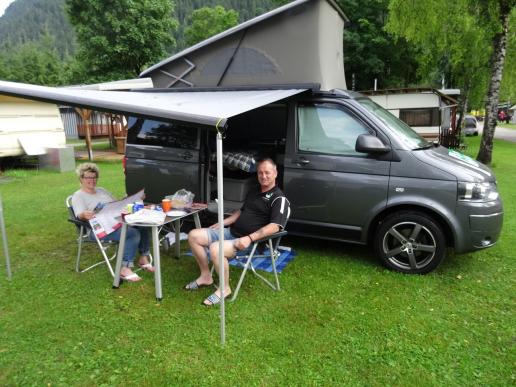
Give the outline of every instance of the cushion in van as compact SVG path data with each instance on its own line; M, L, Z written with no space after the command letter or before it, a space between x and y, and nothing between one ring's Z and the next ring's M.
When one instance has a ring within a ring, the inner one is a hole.
M248 152L237 152L223 152L223 162L224 166L231 168L238 169L248 172L252 173L256 172L256 163L255 154ZM212 161L216 161L216 153L212 153Z

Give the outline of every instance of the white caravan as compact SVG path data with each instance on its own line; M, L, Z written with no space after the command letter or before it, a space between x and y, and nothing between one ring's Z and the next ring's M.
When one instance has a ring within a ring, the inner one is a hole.
M0 157L31 155L36 155L45 154L47 148L62 148L66 146L66 140L63 125L59 111L56 105L7 96L0 96Z

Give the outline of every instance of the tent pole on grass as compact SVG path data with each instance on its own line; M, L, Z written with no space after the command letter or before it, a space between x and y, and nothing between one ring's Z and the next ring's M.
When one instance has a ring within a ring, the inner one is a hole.
M5 254L6 264L7 276L10 281L12 277L10 262L10 259L8 250L8 246L7 237L3 213L2 197L0 195L0 226L2 234L3 242L4 256Z
M216 140L217 162L217 179L218 201L218 213L219 235L219 252L218 256L219 262L219 289L221 289L220 314L220 329L221 345L225 345L225 296L224 292L225 286L224 279L225 275L224 260L224 229L223 225L224 217L223 188L223 141L222 134L218 126L220 122L220 119L216 126L217 132Z

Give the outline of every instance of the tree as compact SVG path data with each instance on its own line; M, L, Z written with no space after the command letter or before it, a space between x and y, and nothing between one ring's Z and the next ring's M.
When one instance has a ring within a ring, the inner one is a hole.
M414 48L403 39L397 39L383 29L388 15L388 6L389 0L341 0L337 2L351 22L346 25L344 31L344 60L347 84L350 89L360 90L373 89L374 80L378 79L381 88L408 86L416 82L416 72L417 66Z
M452 84L458 85L462 88L460 110L465 113L470 98L474 96L486 95L486 88L489 84L486 102L486 120L478 159L487 164L491 163L492 141L497 114L492 112L497 106L506 45L509 15L515 5L516 0L488 0L481 2L473 0L457 0L453 2L442 0L435 0L431 2L408 2L401 0L391 0L389 7L390 14L387 26L388 30L419 45L421 52L418 58L422 70L428 74L430 68L435 67L444 76L451 80Z
M52 37L46 35L39 41L31 41L12 49L4 49L0 54L0 79L19 82L50 86L64 85L66 79L65 74L66 64L60 58L56 48Z
M232 9L227 10L221 6L217 6L212 8L208 7L204 7L193 11L190 17L190 25L185 29L186 45L193 45L214 35L238 24L239 13Z
M497 118L500 87L503 71L506 52L509 23L511 11L514 15L514 8L516 5L516 0L504 0L494 1L489 1L488 7L485 8L487 21L490 21L494 31L492 38L492 50L490 62L491 69L489 87L485 109L486 115L484 122L483 132L477 160L487 164L491 163L492 157L493 141Z
M163 58L166 54L164 47L173 43L172 34L178 23L172 18L173 3L169 0L66 0L66 9L71 22L75 29L79 46L77 59L79 63L74 67L86 71L89 81L103 81L136 77L145 67Z
M461 89L461 96L459 102L459 110L460 116L458 125L460 125L462 116L468 109L470 103L479 104L481 96L485 94L488 54L489 56L489 46L485 31L478 22L481 11L473 0L457 0L453 2L448 2L444 0L437 0L430 2L408 2L401 0L391 0L389 7L390 12L386 29L398 37L403 37L418 47L416 58L419 64L418 73L421 80L431 85L436 86L442 83L446 86L457 87Z

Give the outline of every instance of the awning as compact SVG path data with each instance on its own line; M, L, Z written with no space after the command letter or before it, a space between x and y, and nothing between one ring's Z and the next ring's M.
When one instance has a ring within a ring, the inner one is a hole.
M40 86L12 82L0 81L0 94L73 106L83 107L94 110L107 111L125 114L142 116L157 119L187 122L213 127L217 126L224 126L228 118L283 99L307 90L302 88L264 90L198 91L116 91L81 90Z

